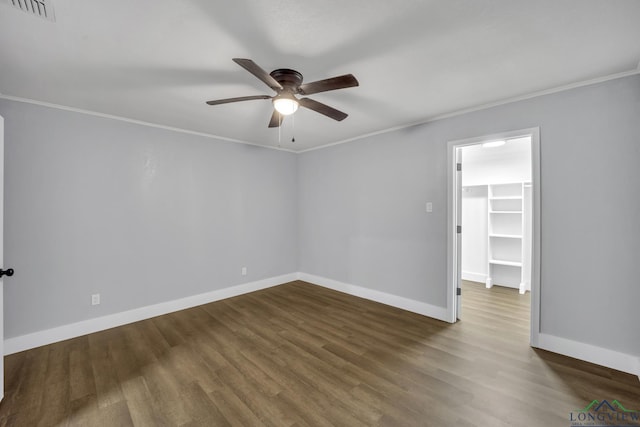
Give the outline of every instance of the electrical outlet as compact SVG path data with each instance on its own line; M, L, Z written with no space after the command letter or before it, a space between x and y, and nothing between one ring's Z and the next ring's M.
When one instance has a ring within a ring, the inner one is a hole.
M100 294L92 294L91 297L91 305L99 305L100 303Z
M247 267L242 267L241 271L241 275L244 276L248 275L247 274Z

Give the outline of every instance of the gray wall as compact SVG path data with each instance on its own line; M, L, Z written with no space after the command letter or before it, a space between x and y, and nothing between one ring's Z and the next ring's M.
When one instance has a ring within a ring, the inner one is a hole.
M635 325L640 324L638 269L640 254L640 167L640 76L635 76L493 108L299 155L221 141L1 99L0 114L5 117L5 266L16 268L16 275L5 283L5 334L8 338L69 323L287 273L301 271L445 307L446 303L446 177L446 141L538 126L541 130L542 256L542 332L633 354L640 354ZM102 294L102 305L91 307L89 294ZM426 214L423 203L433 201L434 213ZM243 264L249 267L248 277L239 276Z
M297 243L296 154L226 142L93 116L0 99L0 113L5 119L5 266L15 267L16 275L5 283L5 337L9 338L44 329L296 271ZM90 306L90 294L100 292L102 305ZM248 276L240 276L241 266L248 266Z
M640 75L629 77L509 104L371 137L355 142L304 153L299 156L299 271L446 307L447 216L446 212L447 190L446 146L447 141L539 126L541 133L541 288L542 332L631 354L640 354L637 326L640 322L638 274L640 255L640 166ZM434 201L434 213L426 214L424 205L427 200Z

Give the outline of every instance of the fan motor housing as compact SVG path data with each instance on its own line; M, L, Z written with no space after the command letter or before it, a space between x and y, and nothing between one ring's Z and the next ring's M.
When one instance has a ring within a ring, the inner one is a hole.
M276 69L270 73L271 77L272 77L285 88L287 88L295 90L302 84L303 78L302 74L294 70L290 69Z

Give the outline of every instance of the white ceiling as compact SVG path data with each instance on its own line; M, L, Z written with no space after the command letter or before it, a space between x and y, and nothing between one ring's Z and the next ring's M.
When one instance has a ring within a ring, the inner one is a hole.
M340 123L303 108L283 125L280 147L298 151L432 119L439 116L571 84L623 73L638 72L640 57L640 1L634 0L431 0L313 0L182 0L105 0L52 0L57 21L49 22L16 9L0 0L0 94L39 101L263 145L278 146L279 130L266 128L273 107L267 99L207 107L206 100L273 93L267 86L230 60L235 57L251 58L268 72L276 68L293 68L304 74L305 83L351 72L359 79L360 87L311 95L315 99L349 113L349 117Z

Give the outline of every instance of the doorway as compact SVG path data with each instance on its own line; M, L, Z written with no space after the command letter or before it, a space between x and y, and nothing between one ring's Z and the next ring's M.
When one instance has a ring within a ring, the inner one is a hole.
M475 293L482 291L497 293L511 293L523 300L530 296L530 344L536 346L539 328L539 132L537 128L523 130L449 142L450 171L449 176L449 283L448 306L450 321L454 322L464 317L464 288Z

